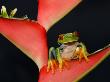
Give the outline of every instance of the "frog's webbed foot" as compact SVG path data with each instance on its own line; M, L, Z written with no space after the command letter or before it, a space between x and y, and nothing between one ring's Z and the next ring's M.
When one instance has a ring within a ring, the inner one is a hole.
M65 67L66 68L69 69L70 67L69 62L68 61L70 60L64 59L59 59L58 61L59 65L59 69L61 73Z
M54 73L57 66L58 66L56 60L52 59L53 60L48 60L47 72L49 72L51 69L53 74Z
M83 57L86 61L87 63L89 60L87 56L90 54L87 52L86 46L82 43L80 43L75 52L76 55L78 55L78 58L80 62Z
M47 71L48 73L51 69L52 71L52 73L54 73L56 68L58 65L57 66L56 54L54 46L53 48L52 46L49 50L49 57L48 62Z

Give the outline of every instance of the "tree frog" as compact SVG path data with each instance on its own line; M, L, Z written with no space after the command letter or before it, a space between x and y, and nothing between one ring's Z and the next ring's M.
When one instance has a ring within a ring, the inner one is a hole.
M60 71L62 71L64 65L65 66L67 64L66 61L71 61L73 59L79 59L80 62L83 57L87 62L88 60L87 56L89 53L87 51L86 47L83 43L78 41L79 37L77 32L73 32L73 33L60 34L58 38L58 42L60 45L60 46L56 48L52 47L49 49L49 57L48 61L47 72L51 69L53 74L54 72L56 67L59 66Z

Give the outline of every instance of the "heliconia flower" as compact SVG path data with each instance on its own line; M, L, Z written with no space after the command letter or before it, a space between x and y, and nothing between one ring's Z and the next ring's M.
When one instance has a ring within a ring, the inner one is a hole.
M80 0L58 0L60 1L52 0L39 0L38 3L38 14L37 21L32 21L28 19L22 18L14 18L14 16L17 10L15 7L15 9L11 11L10 15L8 15L5 7L3 6L2 6L0 18L0 33L10 41L23 52L35 62L39 68L40 74L39 78L39 82L73 82L78 80L87 73L91 70L105 58L110 52L110 47L108 46L102 50L96 53L94 53L89 57L87 57L91 60L88 63L83 60L80 62L76 60L71 60L73 61L68 62L68 64L70 67L69 69L63 68L65 69L61 72L58 70L56 70L55 74L52 74L51 71L49 72L46 71L48 58L48 51L47 40L46 31L48 31L51 27L54 24L63 17L77 5L82 1Z

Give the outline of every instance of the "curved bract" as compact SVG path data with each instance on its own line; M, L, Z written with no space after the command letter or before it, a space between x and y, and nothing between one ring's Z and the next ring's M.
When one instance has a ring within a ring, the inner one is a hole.
M22 51L32 59L33 59L34 62L37 63L37 64L40 69L43 65L47 64L48 55L47 42L46 32L44 28L39 24L35 22L33 22L29 20L22 20L10 19L0 18L0 33L4 36L10 41L14 44Z
M40 70L40 74L39 81L37 82L76 82L80 79L90 71L94 68L100 63L103 61L101 60L104 60L109 54L110 56L110 44L109 46L100 51L97 52L92 54L92 55L87 58L89 58L89 62L87 62L83 59L80 63L78 60L75 60L69 61L68 65L70 66L69 69L63 68L65 69L61 72L57 69L56 68L55 75L54 73L53 75L51 70L49 73L46 71L47 67L45 66Z
M39 3L38 8L38 15L37 19L40 25L41 24L43 27L44 25L44 28L48 31L49 28L59 20L62 18L69 12L78 5L81 1L82 0L38 0L38 5Z

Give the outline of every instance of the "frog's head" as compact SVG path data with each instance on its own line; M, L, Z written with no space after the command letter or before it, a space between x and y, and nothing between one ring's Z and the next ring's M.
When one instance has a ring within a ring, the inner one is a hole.
M78 41L79 37L78 38L78 33L76 32L71 33L61 34L60 34L58 38L58 43L64 44L65 43L73 42Z

